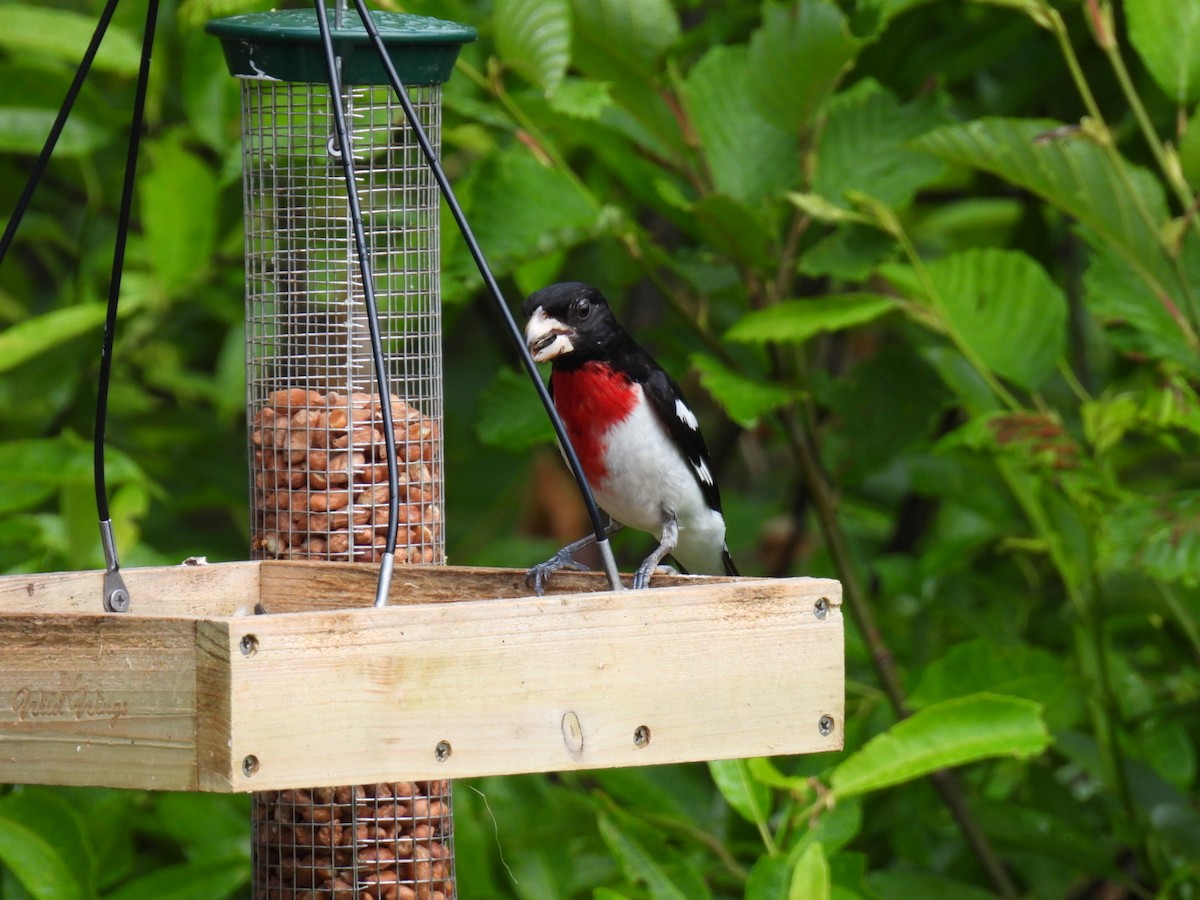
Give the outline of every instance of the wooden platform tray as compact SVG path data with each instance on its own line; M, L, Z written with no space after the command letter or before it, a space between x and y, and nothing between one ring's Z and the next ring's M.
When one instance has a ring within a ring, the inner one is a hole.
M228 792L622 766L838 750L842 745L844 674L840 584L825 579L667 578L650 591L609 592L602 577L588 573L555 575L553 596L531 597L518 570L444 567L398 567L388 608L374 608L375 566L279 561L122 570L133 604L126 614L103 614L99 571L0 577L0 782Z

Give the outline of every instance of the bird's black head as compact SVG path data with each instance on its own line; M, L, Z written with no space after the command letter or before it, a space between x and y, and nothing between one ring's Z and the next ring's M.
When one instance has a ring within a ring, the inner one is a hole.
M523 312L527 319L525 331L526 342L536 362L557 360L561 363L581 363L590 359L601 359L611 356L612 349L628 337L615 318L604 297L595 287L581 282L569 282L550 285L531 294L524 303Z

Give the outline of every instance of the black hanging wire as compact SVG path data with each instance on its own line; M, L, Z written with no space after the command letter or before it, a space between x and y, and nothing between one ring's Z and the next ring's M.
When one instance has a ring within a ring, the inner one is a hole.
M564 455L580 490L595 536L610 586L614 591L623 589L603 519L577 455L549 393L524 342L522 334L513 317L436 154L413 107L372 18L363 0L353 0L359 17L387 74L409 124L491 296L502 317L527 373L534 384L541 402L551 422ZM323 9L321 0L316 0L318 9Z
M112 358L121 284L143 122L159 0L148 0L139 67L118 219L98 381L97 400L93 445L96 501L106 565L104 584L104 606L107 611L124 612L129 609L130 597L119 571L119 565L108 505L104 455L107 420L108 394L111 376Z
M43 174L80 91L86 79L117 5L118 0L108 0L79 65L47 138L26 182L23 191L0 239L0 263L4 259Z
M111 363L123 265L132 201L134 181L157 16L158 0L148 0L147 11L116 236L98 382L94 440L94 482L101 540L106 567L102 590L104 610L123 613L129 609L130 597L121 575L107 499L104 450ZM12 245L18 227L25 214L93 63L116 8L118 0L108 0L41 151L0 240L0 262Z
M353 149L342 104L342 88L338 62L333 46L324 0L315 0L318 27L325 57L338 150L345 178L350 215L363 287L372 356L381 410L389 488L388 517L385 546L378 579L375 606L387 605L394 563L399 517L398 494L398 464L386 365L382 347L372 272L359 201L353 161Z

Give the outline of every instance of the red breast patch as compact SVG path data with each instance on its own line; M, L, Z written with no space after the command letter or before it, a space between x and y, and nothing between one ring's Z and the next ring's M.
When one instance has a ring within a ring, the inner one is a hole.
M578 368L567 371L557 370L551 375L555 404L587 477L592 484L599 484L607 476L603 440L610 428L630 415L637 401L635 386L626 376L601 363L589 362Z

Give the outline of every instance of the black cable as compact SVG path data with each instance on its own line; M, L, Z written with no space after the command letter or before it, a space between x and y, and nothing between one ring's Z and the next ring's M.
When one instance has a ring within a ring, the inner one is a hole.
M550 395L527 348L522 336L451 186L418 118L375 24L362 0L354 0L357 12L387 73L404 113L482 277L502 317L527 373L534 384L541 402L551 422L566 460L579 487L598 544L603 548L607 547L606 526L576 453ZM609 571L610 583L614 580L615 572ZM619 582L612 585L615 590L620 587Z
M109 521L104 454L107 419L107 406L114 340L124 259L130 219L136 171L158 7L158 0L148 0L147 10L135 96L117 227L98 382L94 439L94 480L98 515L101 523Z
M388 518L385 547L376 602L377 606L385 605L387 596L397 539L399 511L398 498L398 466L390 398L371 268L354 173L353 154L341 100L341 85L324 0L315 0L317 19L327 68L335 128L346 185L350 214L362 280L372 355L380 401L389 485Z
M0 239L0 262L2 262L15 237L17 229L29 205L85 80L116 8L118 0L108 0L94 32L41 151L35 163L15 208Z

